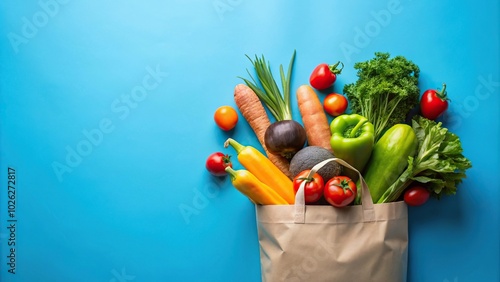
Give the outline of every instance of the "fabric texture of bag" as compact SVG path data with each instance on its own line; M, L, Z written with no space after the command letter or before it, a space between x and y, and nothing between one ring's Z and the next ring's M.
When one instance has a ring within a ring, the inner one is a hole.
M362 204L340 208L323 205L305 205L303 184L296 194L296 201L294 205L257 205L256 210L262 277L262 281L270 282L285 281L304 281L319 282L323 281L388 282L406 282L408 253L408 218L407 205L403 202L396 202L374 205L368 188L358 171L360 177ZM342 159L332 158L320 163L313 168L313 173L329 161L335 161L344 166L356 170Z

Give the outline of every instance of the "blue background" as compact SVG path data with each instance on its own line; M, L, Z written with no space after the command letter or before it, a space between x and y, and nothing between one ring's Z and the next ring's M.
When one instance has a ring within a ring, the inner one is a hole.
M473 1L315 1L311 3L279 1L212 0L198 1L13 1L0 2L0 94L1 236L0 281L260 281L259 252L253 206L224 179L212 178L204 168L205 158L214 151L233 152L221 146L227 137L261 148L242 116L234 131L222 132L213 121L213 112L221 105L234 105L233 88L252 66L244 55L265 55L275 71L281 63L287 66L293 50L297 50L292 89L307 83L310 72L318 63L342 61L346 65L333 90L341 93L344 84L356 81L353 63L372 58L376 50L406 56L421 68L420 89L439 88L443 82L447 83L451 104L447 114L441 119L450 130L461 137L465 155L474 163L455 196L431 201L423 207L410 208L409 281L499 281L499 185L495 178L499 170L499 4L497 0ZM8 166L16 169L16 275L7 272L7 173ZM293 94L293 117L300 119Z

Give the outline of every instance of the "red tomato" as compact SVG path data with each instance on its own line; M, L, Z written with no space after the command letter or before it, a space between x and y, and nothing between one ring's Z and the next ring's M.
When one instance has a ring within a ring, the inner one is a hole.
M419 186L413 186L405 191L404 196L404 200L408 205L413 206L418 206L422 205L427 202L428 198L429 200L430 193L426 188Z
M228 156L220 152L215 152L208 157L206 161L206 168L212 175L217 176L223 176L227 174L225 170L226 167L232 167L232 165L229 154Z
M312 178L307 178L308 173L309 175L310 170L304 170L295 176L293 182L293 186L296 194L302 182L306 181L305 188L304 186L305 200L306 204L316 203L321 198L323 194L324 182L323 178L317 173L313 174Z
M310 77L310 82L311 86L318 90L323 90L327 88L332 86L336 80L337 75L341 73L343 67L343 63L339 62L333 65L329 65L325 63L319 64L313 71ZM338 64L341 64L341 68L337 70Z
M234 128L236 125L238 121L238 115L235 109L230 106L221 106L216 110L214 115L214 119L217 125L223 130L228 131Z
M345 176L336 176L329 180L326 184L324 190L324 196L327 202L336 207L343 207L348 205L353 202L355 198L357 193L357 189L356 185L349 177Z
M325 112L332 116L338 116L344 114L348 106L348 101L346 97L340 94L334 93L333 93L326 96L323 102L323 105Z
M440 116L447 110L448 106L448 100L446 90L446 84L443 84L443 87L441 91L438 91L431 89L424 92L421 98L420 105L422 116L428 119L433 120L437 119Z

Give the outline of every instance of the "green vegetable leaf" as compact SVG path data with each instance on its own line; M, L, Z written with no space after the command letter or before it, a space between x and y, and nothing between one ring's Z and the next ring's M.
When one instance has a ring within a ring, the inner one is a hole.
M344 85L344 93L349 99L352 113L359 114L366 117L374 125L376 142L381 137L384 131L395 124L404 122L408 114L419 102L420 90L417 85L420 70L414 63L401 56L397 56L391 59L389 53L382 53L378 52L373 59L363 62L358 62L353 67L358 70L358 79L355 83Z
M280 73L281 85L283 90L283 94L281 93L276 81L273 76L269 63L265 59L263 55L259 59L256 55L253 61L247 54L247 57L251 62L254 67L257 78L256 80L248 70L247 71L252 81L240 77L256 94L259 98L266 106L277 121L288 120L292 119L290 100L290 90L291 74L296 53L294 50L288 69L286 77L282 65L280 65Z
M415 157L409 157L409 163L406 169L395 182L386 191L383 196L379 199L378 203L389 202L397 200L407 187L415 181L424 184L430 190L432 195L439 198L442 194L449 195L455 194L458 186L466 176L465 171L472 167L471 162L462 154L463 150L459 137L451 132L446 128L442 127L442 123L438 123L419 116L415 116L412 121L412 127L418 139L418 148Z

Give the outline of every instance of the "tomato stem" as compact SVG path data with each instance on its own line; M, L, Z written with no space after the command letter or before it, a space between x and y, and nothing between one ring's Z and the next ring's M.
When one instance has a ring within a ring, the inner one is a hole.
M341 180L340 183L336 184L334 184L334 185L343 189L344 193L345 194L348 189L349 191L353 192L350 186L349 187L349 183L353 180L349 180L343 179L345 180Z
M231 156L227 154L223 156L222 159L224 164L227 164L225 165L231 164Z
M305 181L307 182L305 183L308 183L314 180L313 179L312 177L299 177L298 180Z

